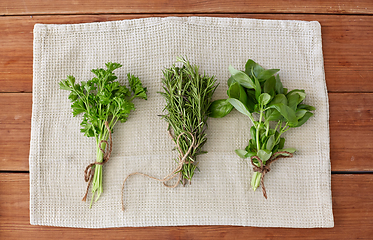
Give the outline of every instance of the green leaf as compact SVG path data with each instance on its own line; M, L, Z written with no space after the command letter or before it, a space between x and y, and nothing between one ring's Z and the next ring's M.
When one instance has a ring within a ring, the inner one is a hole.
M239 157L244 159L247 158L246 155L248 152L246 150L236 149L235 151L236 153Z
M265 105L271 100L271 96L267 93L262 93L259 97L259 103L264 106Z
M274 153L278 151L278 145L274 145L276 146L272 149L273 154Z
M244 149L249 152L254 152L256 155L257 149L256 143L254 139L250 139L249 141L249 145Z
M299 120L300 119L306 114L307 110L303 109L297 109L296 112L296 118Z
M255 95L255 90L250 89L246 89L247 99L246 105L248 109L250 112L254 112L255 106L257 103L257 101Z
M249 59L245 65L245 71L247 75L251 78L254 76L256 76L256 77L264 70L260 65L253 61L254 60Z
M272 96L276 95L275 94L275 88L276 82L275 77L271 77L264 82L263 91L271 95Z
M266 149L270 151L272 151L272 150L275 145L275 136L273 135L271 135L268 140L266 145Z
M257 65L258 65L257 63L250 59L246 62L245 66L245 70L246 74L250 76L253 68Z
M287 93L283 93L286 95L290 95L294 93L297 93L302 92L300 93L305 93L305 90L301 89L293 89L295 90L291 90L291 91Z
M256 130L255 126L252 126L250 129L250 133L251 137L255 142L256 140Z
M228 98L227 101L231 104L232 104L234 108L243 114L252 118L252 115L251 114L244 104L240 101L234 98Z
M311 111L316 110L316 108L312 106L304 104L299 104L298 107L298 109L307 109L305 110Z
M215 118L221 118L225 116L230 113L233 108L233 105L229 103L226 99L220 99L213 102L212 103L209 108L209 116Z
M277 103L283 103L285 105L289 104L288 103L288 101L285 95L283 94L277 94L272 100L269 104L269 106L273 105Z
M254 81L255 87L254 85L255 92L255 96L258 102L259 102L259 98L262 92L261 93L261 88L260 83L256 77L254 76L253 75Z
M297 108L298 102L300 97L299 94L295 93L296 94L287 95L288 103L288 105L291 109L296 110Z
M230 86L228 90L228 95L230 98L234 98L239 100L244 104L246 105L247 99L247 95L244 88L238 83L236 82L231 85Z
M291 154L285 153L278 153L274 155L274 157L281 156L287 157L291 156ZM278 150L281 151L281 149Z
M68 97L68 99L69 99L73 102L77 100L78 99L78 95L74 92L71 92Z
M299 127L303 125L310 117L314 115L313 113L309 112L307 112L302 118L298 120L298 123L294 126L292 127Z
M146 95L147 89L143 87L141 82L138 77L135 77L135 76L128 73L127 75L131 90L134 92L134 97L141 98L147 100L147 93Z
M236 82L237 82L244 87L251 89L255 88L255 86L254 82L250 79L248 75L247 75L243 72L239 71L235 69L231 66L229 66L229 70L232 76Z
M297 109L297 105L303 101L305 99L306 95L304 90L295 89L286 94L286 95L288 99L288 103L289 107L290 107L295 110Z
M228 79L227 84L229 88L233 83L235 83L236 82L234 78L232 76Z
M273 76L275 74L281 70L279 69L270 69L262 71L258 74L257 78L260 80L266 80Z
M107 91L106 89L97 93L97 96L99 100L99 103L105 105L109 104L112 100L112 95L110 91Z
M115 91L113 91L114 96L118 97L123 98L130 96L131 94L130 90L125 86L124 85L120 85Z
M258 64L256 65L255 65L252 72L253 72L255 77L257 77L263 70L264 72L264 68L262 67Z
M282 103L278 103L270 106L268 107L276 109L288 122L289 124L289 126L296 126L298 122L297 117L296 119L295 111L288 106L287 106Z
M89 137L93 137L94 135L95 129L94 131L94 126L92 124L88 122L88 120L86 116L84 116L83 119L82 123L80 124L82 128L79 130L84 133L85 136Z
M272 153L271 151L265 150L259 150L257 153L257 155L263 162L265 165L265 161L266 161L271 157Z
M256 152L248 152L245 154L245 158L251 158L252 156L256 156Z
M118 63L115 63L109 62L105 64L107 68L107 71L110 72L111 72L121 67L122 67L122 65Z
M293 153L297 150L294 148L288 148L284 149L279 149L279 151L285 151L291 153Z
M306 93L302 92L298 92L299 97L300 96L298 100L298 104L299 104L305 99L306 95Z
M269 109L265 111L265 120L268 121L277 121L283 119L283 116L275 109Z
M74 86L75 82L75 77L74 77L70 75L68 76L67 77L67 81L70 87L71 85L71 87Z
M279 144L278 145L279 149L282 149L284 146L285 142L285 138L280 138Z
M83 101L81 100L83 99L79 99L75 101L71 106L73 110L73 115L74 117L80 114L81 113L86 112L86 110L87 110L85 105Z
M266 131L265 126L263 122L262 121L259 125L259 134L262 145L265 141L261 140L266 136Z
M64 80L60 82L59 83L60 89L65 90L69 90L69 91L73 89L69 86L69 85L67 81L68 80Z
M279 75L280 74L276 75L276 82L275 89L278 95L279 94L283 94L284 92L283 86L279 76Z
M305 99L306 95L306 94L307 93L303 92L299 91L301 92L294 92L290 94L287 94L287 96L291 95L290 96L294 94L298 94L299 96L298 103L296 104L299 104Z
M92 89L92 86L88 84L86 84L85 83L84 88L86 91L87 96L88 95Z

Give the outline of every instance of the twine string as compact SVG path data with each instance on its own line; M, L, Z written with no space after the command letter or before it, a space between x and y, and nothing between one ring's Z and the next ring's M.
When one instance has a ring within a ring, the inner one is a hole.
M293 157L293 154L289 152L285 151L280 151L275 153L274 153L271 158L267 161L266 160L266 164L263 164L263 161L257 156L252 156L251 159L251 164L252 162L254 172L258 172L261 173L261 179L260 183L262 187L263 196L267 199L267 195L266 190L264 183L264 178L265 174L269 172L271 169L270 170L270 165L278 159L281 158L288 158ZM258 166L254 163L253 159L256 159L260 164L260 166ZM283 154L287 154L288 155L283 155Z
M189 132L184 132L180 134L179 134L176 141L176 144L179 150L179 162L177 167L169 174L162 179L151 176L150 175L139 172L135 172L128 175L125 179L122 186L121 193L121 197L122 211L124 211L125 210L124 205L124 189L125 183L129 177L130 177L134 175L140 175L163 183L166 187L170 188L174 188L178 186L180 182L182 174L181 176L181 170L194 146L195 140L195 138L193 134ZM192 142L189 148L186 153L183 153L181 149L179 141L181 136L186 135L184 134L189 134L192 138ZM165 183L176 177L178 177L178 178L177 182L173 185L168 185ZM169 130L170 137L174 139L172 135Z

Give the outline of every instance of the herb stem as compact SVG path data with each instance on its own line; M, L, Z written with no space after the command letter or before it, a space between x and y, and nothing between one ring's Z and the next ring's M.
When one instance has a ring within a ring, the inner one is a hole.
M257 124L258 127L256 129L256 136L257 150L258 152L260 150L260 146L259 141L260 143L259 138L259 128L260 124Z
M265 122L266 128L266 138L268 136L269 130L269 123L267 122Z
M257 150L258 152L261 148L260 147L260 141L259 137L260 127L262 120L263 111L263 107L264 106L260 105L260 111L259 122L257 123L256 132L256 136Z
M274 130L275 133L277 130L277 129L281 123L281 121L278 121L278 122ZM276 140L276 142L277 142L277 141Z

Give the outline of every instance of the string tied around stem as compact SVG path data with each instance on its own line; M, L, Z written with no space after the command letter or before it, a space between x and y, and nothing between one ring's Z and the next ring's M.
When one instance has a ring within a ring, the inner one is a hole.
M278 159L281 158L288 158L293 157L293 154L289 152L285 151L281 151L274 153L270 159L266 161L266 164L263 164L263 161L257 156L252 156L251 158L251 162L253 166L253 171L261 173L261 183L263 195L267 200L267 196L266 189L264 183L264 178L265 174L269 172L271 169L270 170L270 165ZM260 166L258 166L254 163L253 159L256 159L260 164Z
M98 146L100 150L104 155L103 156L103 160L102 162L98 162L96 161L92 163L91 163L85 168L84 175L84 179L87 183L88 182L86 191L82 201L86 201L87 196L88 194L89 188L93 179L94 174L93 167L96 165L104 165L109 160L112 150L112 138L111 131L109 125L107 121L105 121L105 126L107 129L109 133L109 142L105 140L101 140L98 145ZM101 147L102 142L103 143L106 143L106 150L103 150ZM110 145L109 143L110 141Z

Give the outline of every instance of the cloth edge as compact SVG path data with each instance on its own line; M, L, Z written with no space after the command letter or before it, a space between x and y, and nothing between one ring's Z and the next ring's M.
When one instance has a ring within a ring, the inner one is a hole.
M33 92L35 93L35 89L37 88L36 81L38 74L34 69L40 69L39 65L35 60L36 53L39 47L43 47L36 44L35 40L39 35L42 39L43 34L47 34L50 29L49 27L62 26L54 24L35 24L34 29L34 55L33 63L34 67L33 78ZM268 20L254 19L228 18L217 18L219 19L223 19L227 22L232 22L238 19L238 20L247 24L249 21L258 20L262 22L272 21L291 22L295 20ZM37 166L35 166L31 163L32 155L33 153L38 151L37 146L33 146L30 139L30 153L29 157L30 173L30 178L35 173L32 169ZM329 104L326 85L325 80L324 65L322 60L322 72L323 73L319 72L323 78L326 95L327 107L327 121L329 122ZM34 105L37 95L33 94L33 103L32 107L33 111L31 124L34 126L38 124L35 113L38 107L35 103ZM174 19L183 20L188 19L194 20L202 18L200 17L169 17L165 18L149 18L158 20L167 19ZM31 210L31 189L30 191L30 223L33 225L45 225L43 224L39 224L37 220L32 217ZM310 22L304 21L296 21L299 22L314 24L317 29L321 31L321 26L319 22L315 21ZM114 21L120 23L129 21L133 22L137 20L145 21L145 19L135 19L133 20L128 20ZM35 137L37 138L41 134L31 131L31 139ZM112 22L106 22L102 23L84 23L80 25L103 24ZM321 34L318 35L315 30L314 36L320 38L320 45L321 43ZM100 228L117 227L121 226L107 226L105 227L91 227L94 228ZM330 167L330 156L329 159L329 177L331 180ZM320 188L325 190L325 191L329 190L328 195L331 195L331 189ZM246 226L244 225L238 225L233 224L228 226ZM37 192L37 187L36 189L34 185L33 193ZM185 21L189 23L198 24L192 21ZM47 226L61 226L59 225L52 225L44 224ZM207 17L203 17L205 20L213 18ZM324 207L323 210L323 215L326 215ZM327 133L329 137L329 123L328 125L328 131ZM322 50L321 51L321 59L323 60ZM315 50L321 49L315 46ZM38 214L34 210L33 215ZM281 226L270 226L273 227L283 227ZM39 51L40 56L43 51ZM71 24L62 24L68 26ZM30 189L32 184L30 180ZM186 226L194 226L192 225L183 225ZM305 227L308 228L316 228L314 227ZM288 228L298 228L296 227L290 227ZM148 226L154 226L152 225L145 225ZM262 226L255 226L258 227L264 227ZM198 23L204 23L203 21ZM168 224L163 226L169 226ZM60 227L66 227L65 225ZM159 225L153 225L156 226L161 226ZM90 31L93 29L89 29ZM333 225L334 227L334 220ZM330 139L329 142L330 145Z
M258 26L265 27L264 25L269 22L276 23L280 26L284 27L299 28L299 26L293 26L294 23L306 25L313 24L318 21L289 20L258 19L254 18L238 18L216 17L201 17L197 16L183 17L168 16L170 17L158 17L138 18L121 20L100 22L81 23L73 24L46 24L36 23L34 26L34 33L43 34L51 33L68 32L104 31L108 31L114 29L126 30L135 27L136 24L136 28L155 25L168 21L174 21L183 22L189 24L204 25L213 25L216 27L246 27L250 26L254 23Z
M322 41L321 24L317 21L311 21L314 29L314 42L317 43L314 47L314 59L319 55L321 60L317 65L318 61L314 60L314 61L317 66L315 66L315 78L320 78L324 81L320 82L323 85L325 94L326 121L327 135L327 139L328 149L322 148L322 155L327 155L328 162L320 165L320 173L324 176L321 180L321 184L320 188L322 192L320 194L320 202L322 214L322 218L324 222L321 224L328 228L334 228L334 219L332 207L332 196L331 185L326 187L322 184L327 182L327 179L331 184L331 173L330 150L330 140L329 117L329 103L328 92L325 77L324 62L322 46ZM327 201L330 206L330 208L326 206L325 201ZM326 170L325 165L328 165ZM327 212L331 211L331 213Z

